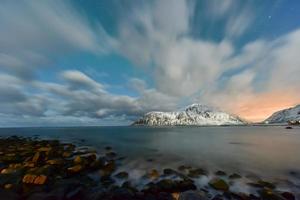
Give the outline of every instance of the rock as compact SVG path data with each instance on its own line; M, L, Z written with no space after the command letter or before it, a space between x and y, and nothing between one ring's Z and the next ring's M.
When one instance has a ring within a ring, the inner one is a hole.
M47 179L47 176L43 175L40 175L36 177L34 181L34 184L38 185L42 185L46 183Z
M260 180L256 183L258 187L264 188L275 189L276 187L273 183L265 181Z
M79 164L75 165L71 167L67 168L68 171L72 173L78 173L83 170L83 166Z
M33 163L38 163L42 161L43 159L42 153L38 152L36 152L33 157L32 160Z
M37 176L35 175L27 174L23 177L22 182L25 183L31 184L35 182L34 181Z
M35 163L31 162L24 162L24 167L33 168L35 167Z
M147 177L151 179L156 179L160 177L158 176L160 176L158 171L156 169L152 169L148 174Z
M62 155L64 158L68 158L71 157L73 153L71 152L65 151L65 153L64 151Z
M48 160L46 163L50 165L63 165L64 161L65 160L59 159L51 159L53 160Z
M289 192L284 192L280 194L282 195L281 196L285 198L287 200L295 200L296 199L294 195L295 194L293 194Z
M176 174L178 173L174 170L169 168L167 168L163 170L163 174L167 176Z
M191 169L191 167L189 166L182 165L178 167L179 172L180 171L183 171Z
M128 178L128 173L124 171L118 173L114 176L120 179L124 179Z
M280 196L274 193L272 190L268 189L262 189L264 190L260 191L260 195L263 200L282 200L284 199Z
M242 177L238 174L234 173L230 175L229 174L229 179L238 179Z
M220 170L216 172L215 171L215 175L220 176L226 176L226 172Z
M1 170L1 174L11 174L16 172L16 170L12 168L6 168Z
M172 196L174 200L178 200L180 195L180 193L179 192L176 192L172 193Z
M47 180L47 176L43 175L37 175L27 174L23 177L22 182L25 183L30 184L41 185L45 184L45 183Z
M4 189L5 189L9 190L13 188L13 184L6 184L4 185Z
M48 152L52 150L52 148L50 147L42 147L37 150L40 152Z
M193 178L197 178L203 175L207 175L207 173L204 169L200 168L196 168L198 169L190 169L188 175L189 177Z
M263 187L273 189L277 188L276 187L273 183L265 181L259 180L257 183Z
M229 185L222 179L219 179L218 178L211 180L209 183L209 185L213 188L217 190L226 191L230 190L229 189Z
M176 183L176 182L170 179L165 179L161 180L156 184L161 191L166 192L175 192L177 190Z
M112 174L116 169L116 166L114 161L110 161L107 163L102 167L101 166L100 172L101 176L108 176Z
M197 191L186 191L182 193L179 196L179 200L208 200L208 199L203 192Z
M294 128L290 126L288 126L284 128L288 129L292 129Z
M83 162L83 160L80 156L76 156L74 159L74 163L77 164L79 164Z
M192 190L196 190L197 188L194 183L195 182L189 179L183 179L185 180L176 181L177 185L178 192L179 191L183 192L182 191Z

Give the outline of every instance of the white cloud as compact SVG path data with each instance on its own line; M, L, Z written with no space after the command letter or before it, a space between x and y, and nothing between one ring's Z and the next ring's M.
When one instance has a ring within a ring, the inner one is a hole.
M90 52L96 54L105 53L109 51L114 42L112 38L108 36L100 24L93 25L67 1L48 0L42 1L19 1L13 0L2 2L0 6L0 68L8 72L15 74L23 78L31 79L34 72L38 67L44 66L52 61L52 60L71 52L82 51Z

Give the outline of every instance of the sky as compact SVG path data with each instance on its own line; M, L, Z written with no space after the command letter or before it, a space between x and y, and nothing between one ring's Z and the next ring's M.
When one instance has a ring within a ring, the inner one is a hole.
M0 126L50 126L127 125L149 111L175 111L193 103L198 103L213 106L251 121L257 122L265 119L275 111L300 104L300 0L294 0L131 0L100 0L30 0L26 1L10 0L2 0L0 6Z

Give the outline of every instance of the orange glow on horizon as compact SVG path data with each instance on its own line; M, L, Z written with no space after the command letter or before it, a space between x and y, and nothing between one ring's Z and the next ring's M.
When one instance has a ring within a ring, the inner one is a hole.
M266 119L274 113L274 112L288 108L293 107L300 103L300 99L299 92L297 93L294 89L289 91L273 92L257 95L253 95L243 98L239 99L239 103L235 106L233 106L233 113L234 113L242 118L247 120L251 122L260 122Z

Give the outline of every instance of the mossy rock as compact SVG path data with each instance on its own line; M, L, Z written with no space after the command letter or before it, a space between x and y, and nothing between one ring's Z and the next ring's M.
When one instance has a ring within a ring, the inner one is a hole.
M214 179L209 182L209 185L213 188L217 190L226 191L230 190L229 189L229 185L222 179L216 178L218 179Z

